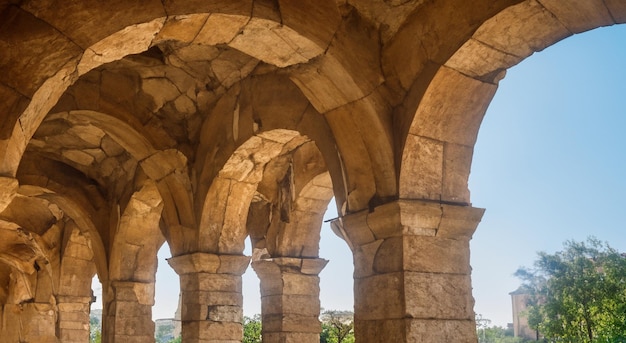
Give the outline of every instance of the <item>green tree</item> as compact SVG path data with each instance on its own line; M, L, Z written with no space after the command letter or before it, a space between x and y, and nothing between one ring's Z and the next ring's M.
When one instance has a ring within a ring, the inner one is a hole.
M485 318L482 315L478 314L476 316L476 322L477 334L479 343L521 343L525 342L525 339L513 337L513 333L511 329L505 329L501 327L497 326L489 326L491 322L490 320Z
M260 314L255 314L252 318L245 316L243 323L244 335L242 343L262 343L262 323Z
M607 343L626 342L626 257L616 251L607 244L601 242L594 238L588 238L586 242L566 241L563 251L552 254L540 252L533 268L521 268L516 273L530 292L531 296L528 313L530 326L537 330L548 340L554 342Z
M182 337L180 336L177 337L169 341L168 343L181 343L182 341Z
M320 343L354 343L354 326L353 313L348 311L343 311L329 310L323 312L321 316L322 326L322 331L320 335Z
M92 315L91 317L90 315L90 343L101 343L101 328L100 321L97 317Z
M158 325L157 328L155 335L155 339L156 343L169 343L173 338L174 324L172 323L167 323L169 324L162 325Z

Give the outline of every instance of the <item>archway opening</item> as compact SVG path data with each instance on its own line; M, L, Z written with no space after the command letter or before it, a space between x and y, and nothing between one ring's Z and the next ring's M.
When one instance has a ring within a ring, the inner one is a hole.
M180 308L180 285L179 278L175 271L169 266L166 260L171 257L171 249L166 241L158 251L157 256L158 260L155 284L155 300L152 312L152 318L155 323L155 337L156 343L167 343L181 335Z
M509 293L517 288L521 282L512 275L519 266L532 266L537 251L555 252L562 249L562 243L567 240L583 241L589 236L594 236L621 251L626 251L626 246L620 216L626 185L623 176L626 171L626 161L621 154L626 144L626 119L623 115L626 99L623 95L623 81L626 77L626 49L622 43L626 38L626 25L598 29L570 37L535 55L509 70L490 106L481 127L474 153L470 183L473 205L487 209L471 243L475 312L491 320L492 324L505 327L511 320L511 299Z
M92 301L90 305L90 342L99 342L101 338L102 332L102 317L103 302L102 304L103 295L102 284L97 274L95 274L92 279L91 290L92 288Z
M330 261L320 273L320 295L321 309L326 310L353 311L354 304L353 287L353 256L347 243L333 232L330 225L330 221L338 217L336 204L334 197L327 206L321 230L319 256ZM244 315L251 317L261 313L260 289L258 277L250 267L243 275ZM252 256L252 250L249 238L247 238L244 254L248 256Z
M326 311L334 311L352 316L354 310L353 277L354 266L352 253L347 243L333 232L330 222L338 217L334 196L328 204L321 227L319 250L319 257L329 261L319 275L320 279L320 306L322 314ZM250 266L243 275L242 279L243 287L243 304L244 316L250 319L260 320L261 308L261 293L259 277ZM250 257L253 253L249 236L245 242L244 254Z

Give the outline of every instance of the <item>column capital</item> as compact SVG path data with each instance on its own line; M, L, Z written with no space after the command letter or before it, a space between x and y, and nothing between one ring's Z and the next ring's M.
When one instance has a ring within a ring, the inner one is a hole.
M108 282L109 291L116 301L135 302L142 305L152 306L154 305L155 291L154 282L142 282L118 280L112 280Z
M278 257L274 258L269 258L253 261L251 264L254 270L259 274L285 272L293 272L308 275L318 275L323 269L329 261L325 259L317 258L307 258L285 257Z
M171 267L180 275L199 273L205 273L228 274L241 276L247 268L250 262L250 257L243 255L228 255L224 254L220 255L216 254L199 252L195 252L189 254L181 255L170 258L167 260Z
M401 199L378 206L372 210L358 212L346 215L336 220L345 232L346 238L354 248L382 239L403 236L428 236L457 239L461 238L470 239L477 227L485 210L465 205L423 200Z

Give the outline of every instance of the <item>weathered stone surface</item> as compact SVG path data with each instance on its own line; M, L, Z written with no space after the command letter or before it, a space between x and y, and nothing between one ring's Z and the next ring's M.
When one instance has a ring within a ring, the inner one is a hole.
M241 341L241 277L251 258L242 255L247 237L251 238L263 291L265 342L319 342L319 273L327 261L319 259L319 228L329 200L335 195L339 214L332 227L354 252L356 331L358 342L476 342L468 261L469 241L484 211L472 207L467 183L476 136L485 110L508 67L574 33L626 21L626 5L620 0L501 0L497 1L343 0L88 1L66 2L46 0L0 2L0 213L0 297L3 319L0 335L8 341L86 342L85 315L95 271L104 284L105 342L150 342L155 335L150 313L157 249L167 239L174 257L169 263L180 274L184 341L231 343Z
M475 323L472 319L468 320L426 320L415 319L411 320L407 320L408 328L406 342L444 342L453 341L463 343L472 343L477 341L475 326Z
M0 212L4 210L11 202L16 195L19 184L18 180L14 178L4 177L0 177L0 188L2 191L0 194Z
M562 23L573 33L579 33L594 28L602 26L611 25L615 23L611 15L604 2L592 1L583 1L579 0L570 2L566 5L554 0L540 0L539 2L547 9Z
M496 49L521 58L527 57L535 51L539 51L556 41L563 39L571 34L556 17L536 0L522 2L517 5L511 6L483 24L474 35L475 39ZM536 30L537 27L543 27L543 30Z

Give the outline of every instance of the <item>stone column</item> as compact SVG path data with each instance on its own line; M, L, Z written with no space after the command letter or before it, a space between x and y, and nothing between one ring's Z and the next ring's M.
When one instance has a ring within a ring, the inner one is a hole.
M182 328L182 343L198 342L225 343L241 342L243 335L243 316L242 275L249 266L250 257L241 255L219 255L207 253L194 253L169 258L168 262L179 275L180 279L182 298L181 314Z
M278 258L265 259L252 262L252 266L259 277L261 286L262 314L262 334L264 343L319 343L319 335L321 331L321 324L319 320L320 311L319 288L319 274L328 261L323 259L313 258L296 258L282 257Z
M154 337L155 327L152 318L152 307L154 303L154 282L147 283L130 281L109 281L107 293L103 293L105 305L105 311L103 314L103 342L109 343L134 342L154 342Z
M343 227L354 249L355 273L355 329L356 339L359 343L390 342L444 342L473 343L477 341L474 318L469 259L469 241L485 210L476 208L431 202L400 200L377 207L372 211L358 213L342 217Z
M50 343L58 343L58 338L56 335L56 327L57 313L55 304L30 302L29 303L13 304L6 304L3 306L2 321L2 326L0 342L27 342Z
M90 329L90 313L91 297L57 296L59 337L61 343L83 343L89 341Z

